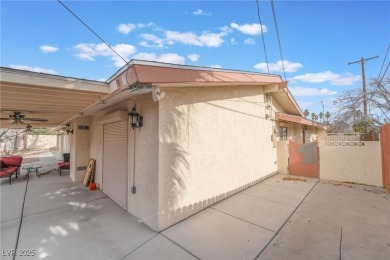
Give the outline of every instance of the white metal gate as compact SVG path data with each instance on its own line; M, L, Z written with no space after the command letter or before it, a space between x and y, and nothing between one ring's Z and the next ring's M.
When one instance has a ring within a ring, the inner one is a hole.
M103 177L102 190L122 207L126 209L127 207L127 146L127 121L122 121L104 125L103 157Z

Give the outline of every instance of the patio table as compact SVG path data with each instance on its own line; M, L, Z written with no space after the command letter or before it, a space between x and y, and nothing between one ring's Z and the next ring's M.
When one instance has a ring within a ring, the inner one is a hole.
M31 171L35 170L35 173L39 179L40 177L38 170L40 168L42 168L42 165L26 165L22 167L22 169L26 169L27 171L27 173L24 179L27 179L25 178L29 177L29 175Z

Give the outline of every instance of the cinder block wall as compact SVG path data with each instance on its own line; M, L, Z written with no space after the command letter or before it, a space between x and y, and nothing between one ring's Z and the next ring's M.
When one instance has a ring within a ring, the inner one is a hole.
M383 186L382 179L382 173L381 150L379 141L366 141L363 146L330 146L323 142L319 142L320 154L320 178L323 179L344 182L353 182L370 185L379 186Z

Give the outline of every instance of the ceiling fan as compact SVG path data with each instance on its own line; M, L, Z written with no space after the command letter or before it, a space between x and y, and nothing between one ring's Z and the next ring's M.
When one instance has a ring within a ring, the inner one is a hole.
M11 125L15 124L19 125L20 124L24 124L23 120L24 121L28 121L43 122L47 122L48 120L49 119L41 118L27 118L20 112L13 112L13 114L9 115L9 118L0 118L0 120L9 120L10 123L11 121Z

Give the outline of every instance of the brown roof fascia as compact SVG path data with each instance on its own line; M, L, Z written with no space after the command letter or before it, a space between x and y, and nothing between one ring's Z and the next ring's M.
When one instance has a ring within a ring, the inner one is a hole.
M176 65L162 64L155 62L146 62L144 63L135 61L127 68L122 68L120 72L110 80L110 82L114 81L119 89L125 88L134 84L152 84L175 83L217 83L226 84L230 83L255 84L265 84L274 83L278 84L282 82L282 79L277 75L271 75L256 73L218 69L202 67L197 67L181 65Z
M299 117L295 116L281 113L276 113L275 115L275 119L278 120L286 121L300 124L305 125L311 126L322 129L326 130L328 128L322 124L315 122L311 120L305 119L307 118Z

